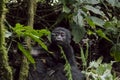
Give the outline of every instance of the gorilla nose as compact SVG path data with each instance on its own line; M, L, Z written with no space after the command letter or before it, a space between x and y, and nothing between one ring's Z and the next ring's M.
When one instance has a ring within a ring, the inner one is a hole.
M60 35L56 37L56 40L61 41L63 40L61 36Z

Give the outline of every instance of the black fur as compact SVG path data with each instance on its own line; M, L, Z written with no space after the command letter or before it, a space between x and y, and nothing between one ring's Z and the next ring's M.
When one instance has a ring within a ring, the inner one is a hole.
M64 28L60 27L56 28L52 31L51 38L52 43L51 44L49 47L50 52L51 51L55 53L52 55L47 55L47 57L45 57L46 61L45 63L41 61L41 59L40 58L36 60L37 64L36 62L36 69L35 69L32 67L30 67L29 78L28 80L68 80L66 76L65 75L64 66L65 62L63 58L61 58L61 53L59 52L61 52L58 46L59 44L62 47L64 52L71 67L71 69L73 80L85 80L85 78L78 68L76 63L73 49L71 45L70 46L71 38L70 31ZM56 39L57 36L61 36L60 37ZM65 34L62 35L61 31L62 32ZM59 34L60 32L61 34ZM49 54L48 52L47 54ZM63 38L65 39L62 39Z

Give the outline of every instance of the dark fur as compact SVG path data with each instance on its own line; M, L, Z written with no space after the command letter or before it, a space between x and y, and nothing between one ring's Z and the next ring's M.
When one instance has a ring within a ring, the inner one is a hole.
M46 61L46 63L44 63L39 59L36 60L37 64L36 62L36 69L35 69L32 67L30 67L29 79L27 80L68 80L66 76L65 75L64 66L65 62L64 59L61 58L61 55L59 47L58 48L59 42L58 43L54 42L57 40L54 40L53 36L51 34L52 43L49 47L50 52L51 51L55 53L52 55L47 55L47 57L45 57ZM62 45L60 42L60 46L62 47L65 54L67 58L70 65L71 65L71 69L73 80L85 80L84 76L83 75L78 68L76 63L73 49L71 45L70 46L71 38L70 31L64 28L60 27L56 28L52 31L52 33L56 33L56 31L64 31L66 35L66 38L64 42L62 42Z

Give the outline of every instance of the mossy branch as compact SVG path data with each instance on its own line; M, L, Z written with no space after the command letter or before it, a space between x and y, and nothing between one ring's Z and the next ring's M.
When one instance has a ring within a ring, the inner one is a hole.
M34 15L36 10L35 6L36 8L36 0L32 1L34 0L29 0L27 1L28 5L28 19L27 23L29 23L26 25L33 27L34 21ZM23 58L20 72L19 79L20 80L27 80L29 69L29 63L26 57L24 55ZM28 37L26 37L26 42L29 49L31 48L31 39Z
M8 56L5 45L6 45L5 42L5 30L3 22L5 18L5 10L4 12L5 8L5 0L1 0L0 3L0 80L13 80L12 71L10 65L9 67Z

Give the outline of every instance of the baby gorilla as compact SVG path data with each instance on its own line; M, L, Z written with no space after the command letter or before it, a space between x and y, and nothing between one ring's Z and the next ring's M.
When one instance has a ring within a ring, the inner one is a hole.
M55 28L52 32L51 37L52 42L56 43L58 45L62 45L60 46L70 44L71 38L70 31L69 31L66 29L61 27L57 27L59 28Z
M71 72L73 80L85 80L85 78L78 68L76 63L75 58L74 52L72 46L70 45L71 39L70 31L64 28L60 27L56 28L52 31L51 36L51 40L52 42L50 46L49 47L49 51L51 51L55 53L52 55L46 52L45 54L49 55L44 59L46 59L46 63L44 63L40 60L42 59L37 59L36 61L37 65L36 63L36 69L32 69L34 68L30 67L29 75L29 79L27 80L68 80L66 76L65 77L66 73L64 70L65 61L62 57L61 59L60 51L61 52L59 47L58 46L58 45L61 46L64 52L71 67Z

